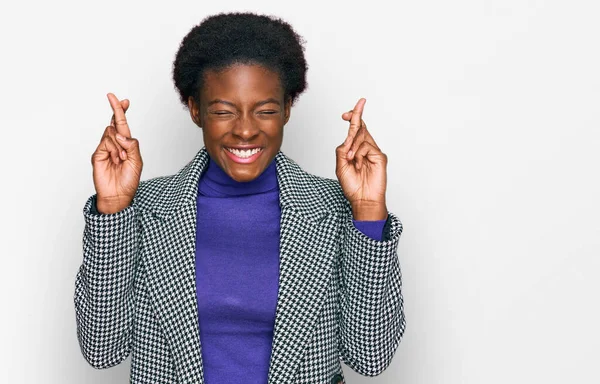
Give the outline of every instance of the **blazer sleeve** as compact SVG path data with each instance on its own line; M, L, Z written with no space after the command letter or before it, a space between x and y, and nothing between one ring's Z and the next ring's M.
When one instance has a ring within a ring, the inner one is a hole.
M340 268L340 303L341 311L340 334L340 357L344 363L360 374L367 376L375 376L381 373L389 366L399 344L405 329L405 320L401 287L401 273L397 250L403 227L397 216L389 212L382 241L375 240L363 234L353 225L351 209L346 216L342 236Z
M138 246L139 225L135 213L135 208L133 204L118 212L111 214L102 214L95 211L96 195L92 195L86 202L83 211L85 223L83 234L83 260L76 275L74 299L78 340L83 356L95 368L106 368L116 365L125 359L130 354L130 341L134 303L132 284L136 268L136 257Z

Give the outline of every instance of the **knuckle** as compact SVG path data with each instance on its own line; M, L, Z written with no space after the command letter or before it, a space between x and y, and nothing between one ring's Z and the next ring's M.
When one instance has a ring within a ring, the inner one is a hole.
M119 117L121 118L115 118L115 124L118 125L127 125L127 120L123 117Z
M116 128L114 126L110 125L106 128L104 136L107 137L114 136L114 135L116 132Z

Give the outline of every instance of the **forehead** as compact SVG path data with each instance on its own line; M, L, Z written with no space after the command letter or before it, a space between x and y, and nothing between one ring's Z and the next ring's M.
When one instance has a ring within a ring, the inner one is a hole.
M201 92L201 96L204 101L209 101L216 98L229 100L237 103L252 102L258 99L265 99L270 97L277 98L283 98L283 91L278 73L259 65L252 65L238 64L218 71L212 70L208 70L204 74L203 88Z

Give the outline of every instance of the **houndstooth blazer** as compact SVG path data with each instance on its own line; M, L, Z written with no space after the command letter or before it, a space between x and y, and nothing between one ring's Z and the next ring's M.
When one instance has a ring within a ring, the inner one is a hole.
M340 360L360 374L374 377L386 369L397 349L405 328L400 267L396 251L403 226L395 215L388 212L388 235L381 241L369 238L354 227L350 204L343 194L338 181L309 174L281 151L275 156L281 208L279 289L268 378L268 383L340 383L345 382ZM197 313L195 274L196 199L199 178L208 163L208 154L204 146L192 160L176 174L142 181L130 206L114 214L95 214L91 211L96 195L90 197L84 205L83 260L76 277L74 298L78 340L84 357L95 368L112 367L132 355L130 379L132 383L204 383Z

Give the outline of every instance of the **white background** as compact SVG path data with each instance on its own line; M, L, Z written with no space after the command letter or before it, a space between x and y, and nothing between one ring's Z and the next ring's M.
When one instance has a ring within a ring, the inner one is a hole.
M388 158L388 208L400 217L405 227L399 247L407 322L406 334L391 365L379 378L364 378L345 367L348 383L598 383L600 350L599 312L600 238L600 116L600 5L597 1L487 0L364 2L251 1L228 0L223 6L201 1L4 2L0 10L2 151L0 293L0 383L127 383L130 360L110 370L96 371L84 361L77 342L73 298L75 275L82 258L83 204L94 191L90 159L112 114L105 93L132 100L127 114L133 136L139 139L144 163L143 179L175 173L202 148L201 133L179 102L171 81L171 64L182 37L205 16L219 11L251 10L283 17L306 39L309 88L292 111L281 149L309 172L335 179L335 147L344 140L348 126L339 116L366 96L365 121Z

